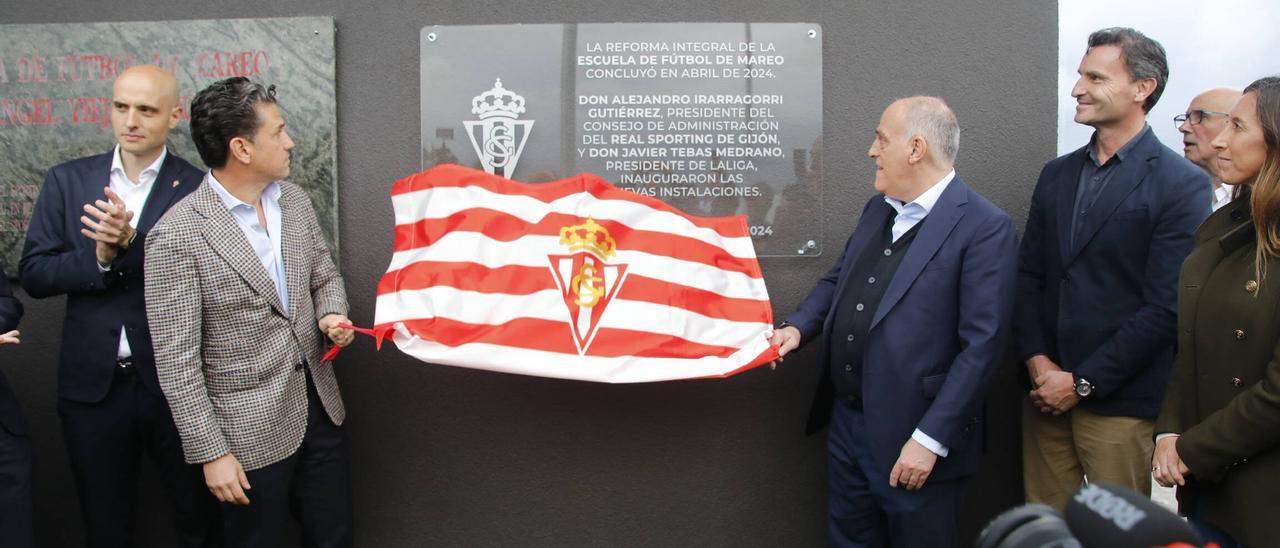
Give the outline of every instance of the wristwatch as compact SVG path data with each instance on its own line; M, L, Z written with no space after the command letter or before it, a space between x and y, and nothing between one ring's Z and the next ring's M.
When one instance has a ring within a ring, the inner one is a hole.
M1092 392L1094 387L1090 382L1083 378L1076 376L1073 372L1074 388L1076 394L1081 397L1088 397Z

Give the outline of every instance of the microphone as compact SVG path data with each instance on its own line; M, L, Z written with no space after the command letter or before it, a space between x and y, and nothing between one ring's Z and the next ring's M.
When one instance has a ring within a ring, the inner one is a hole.
M1042 504L1031 503L1007 510L992 520L981 532L975 545L976 548L1081 548L1080 542L1073 536L1061 514L1050 507Z
M1068 527L1084 548L1100 547L1117 548L1145 548L1183 543L1198 547L1204 545L1195 530L1183 519L1138 493L1118 486L1093 481L1081 488L1067 504L1065 514Z

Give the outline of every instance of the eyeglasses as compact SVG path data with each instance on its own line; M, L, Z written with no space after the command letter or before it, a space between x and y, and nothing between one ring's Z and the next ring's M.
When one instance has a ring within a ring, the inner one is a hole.
M1175 125L1180 126L1183 122L1187 122L1191 125L1196 125L1201 123L1205 117L1214 116L1229 116L1229 113L1200 109L1196 109L1183 114L1178 115L1173 118Z

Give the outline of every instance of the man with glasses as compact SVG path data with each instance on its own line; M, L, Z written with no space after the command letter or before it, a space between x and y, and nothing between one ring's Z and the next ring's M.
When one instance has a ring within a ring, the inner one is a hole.
M1208 173L1212 186L1212 209L1215 211L1231 201L1234 189L1232 185L1224 184L1218 173L1217 153L1209 143L1225 128L1229 120L1229 112L1242 95L1239 90L1228 88L1218 88L1201 93L1192 100L1186 113L1173 117L1178 129L1183 135L1184 157Z

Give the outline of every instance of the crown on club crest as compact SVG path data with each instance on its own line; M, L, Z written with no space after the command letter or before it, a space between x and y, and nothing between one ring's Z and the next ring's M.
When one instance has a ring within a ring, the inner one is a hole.
M525 112L525 99L521 96L504 88L499 77L492 89L473 98L472 102L473 106L472 113L483 119L495 116L500 116L513 119Z
M560 244L568 246L570 251L586 250L593 252L603 259L615 255L616 243L606 229L597 223L589 216L584 224L560 228Z

